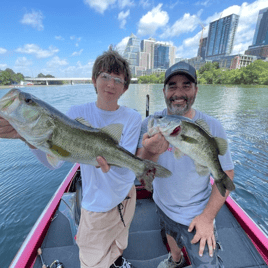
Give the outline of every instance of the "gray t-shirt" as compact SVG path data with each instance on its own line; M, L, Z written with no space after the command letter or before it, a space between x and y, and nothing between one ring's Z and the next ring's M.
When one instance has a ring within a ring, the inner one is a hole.
M210 175L202 176L198 175L193 161L189 156L185 155L178 159L174 158L174 148L171 144L167 151L160 155L158 163L170 170L173 175L167 178L160 178L156 177L153 182L153 198L155 202L166 215L173 220L184 225L189 226L194 217L202 213L209 199L211 192ZM220 137L227 140L226 134L220 122L216 119L208 115L197 110L196 111L193 121L200 119L202 119L208 124L212 136L216 137ZM223 171L235 169L234 168L229 148L224 156L219 156L219 158ZM143 120L138 148L142 148L142 140L143 134L147 132L148 118ZM164 111L154 113L156 115L167 115L167 109L162 110Z

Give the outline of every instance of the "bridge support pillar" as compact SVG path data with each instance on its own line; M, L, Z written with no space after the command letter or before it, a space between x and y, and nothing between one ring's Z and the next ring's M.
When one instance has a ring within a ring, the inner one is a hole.
M46 81L46 85L49 85L49 83L47 79Z

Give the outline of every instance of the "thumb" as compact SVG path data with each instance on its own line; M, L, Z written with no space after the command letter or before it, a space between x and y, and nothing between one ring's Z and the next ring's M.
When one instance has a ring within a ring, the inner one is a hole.
M195 226L194 222L191 222L191 223L188 228L188 232L192 232Z

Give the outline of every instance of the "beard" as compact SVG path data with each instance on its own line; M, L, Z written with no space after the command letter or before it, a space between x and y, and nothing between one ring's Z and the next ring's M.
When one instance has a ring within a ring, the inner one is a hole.
M165 95L165 100L168 110L170 113L171 114L182 116L183 116L190 110L194 103L196 95L192 96L194 97L189 97L185 96L177 97L175 96L168 99L167 99ZM175 104L172 102L176 100L183 100L187 103L179 104Z

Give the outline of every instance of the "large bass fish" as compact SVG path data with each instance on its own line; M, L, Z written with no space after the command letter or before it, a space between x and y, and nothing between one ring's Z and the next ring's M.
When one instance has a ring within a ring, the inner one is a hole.
M154 176L161 177L167 177L171 176L171 172L163 167L152 161L140 159L119 145L119 141L122 133L123 128L123 124L115 124L109 125L101 129L91 127L88 122L81 118L74 120L71 119L53 107L34 96L14 88L0 99L0 116L6 119L27 142L39 149L47 153L47 159L52 166L56 166L59 160L92 165L97 166L96 156L101 156L105 158L108 164L127 168L133 171L138 179L144 184L147 190L151 190Z
M164 136L167 141L175 147L174 155L177 159L185 154L194 160L197 173L203 176L209 174L210 171L215 181L217 187L222 196L225 196L226 190L232 191L236 188L232 181L222 169L218 156L225 154L228 146L227 141L221 138L213 137L210 133L209 127L205 121L201 120L197 120L196 122L184 117L172 115L167 116L151 116L148 122L148 134L151 136L159 132Z

